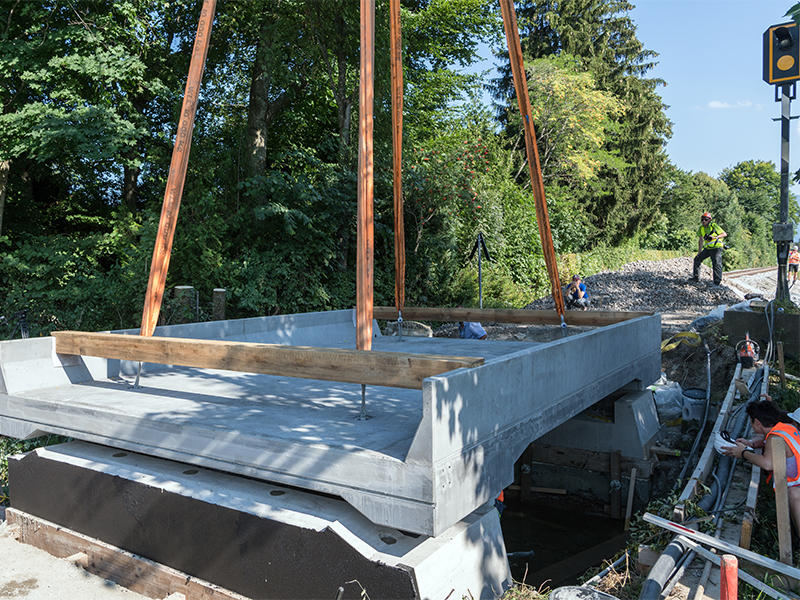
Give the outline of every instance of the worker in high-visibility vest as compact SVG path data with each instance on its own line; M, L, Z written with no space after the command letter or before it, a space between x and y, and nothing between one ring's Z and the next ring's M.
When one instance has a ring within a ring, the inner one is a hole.
M798 247L796 244L789 253L788 259L788 263L787 280L795 282L797 277L798 271L799 266L800 268L800 252L798 252Z
M699 281L700 264L708 257L712 258L713 274L713 282L716 286L721 284L723 268L722 263L722 255L724 247L723 238L727 237L727 233L713 221L710 213L706 212L701 215L701 225L698 231L698 253L694 259L694 264L693 275L689 281Z
M785 443L786 473L789 507L795 529L800 535L800 433L789 416L777 407L767 395L767 400L753 400L747 404L745 410L750 419L752 431L757 435L750 439L736 439L736 446L722 449L724 454L754 464L767 471L773 471L772 447L767 442L770 437L777 436L783 439ZM764 447L763 454L757 454L752 448Z

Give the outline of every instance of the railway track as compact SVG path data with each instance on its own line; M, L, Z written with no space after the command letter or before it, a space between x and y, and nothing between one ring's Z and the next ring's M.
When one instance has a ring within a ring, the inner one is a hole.
M748 269L744 269L724 272L723 275L724 277L733 278L737 278L747 276L760 274L764 273L775 272L777 275L777 266L771 266L769 267L761 267Z

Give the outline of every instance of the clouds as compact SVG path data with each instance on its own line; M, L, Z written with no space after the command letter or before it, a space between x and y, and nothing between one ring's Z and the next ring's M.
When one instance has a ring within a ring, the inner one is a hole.
M750 101L738 101L733 104L726 102L717 100L713 100L707 103L707 108L714 109L721 109L744 108L754 107L759 109L762 108L762 105L754 103Z

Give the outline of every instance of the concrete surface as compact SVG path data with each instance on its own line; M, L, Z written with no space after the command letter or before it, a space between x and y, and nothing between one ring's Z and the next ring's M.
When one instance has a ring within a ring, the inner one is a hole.
M339 587L345 588L343 598L359 599L364 588L373 600L409 598L440 599L452 594L456 597L493 598L511 585L498 512L486 505L436 538L413 535L372 523L342 500L199 468L187 469L187 465L81 442L71 442L12 457L9 462L13 508L89 536L251 598L335 598Z
M617 390L642 390L660 375L660 321L658 315L634 319L545 344L429 338L374 338L374 350L485 357L485 365L472 369L460 369L425 380L422 391L369 386L366 392L368 420L357 420L361 403L361 386L245 373L144 365L141 389L131 389L136 364L93 358L55 355L51 338L0 342L0 434L24 439L47 432L342 497L375 524L435 537L492 499L513 480L513 465L529 443ZM157 329L157 335L355 348L353 310L184 325Z
M613 418L609 420L590 413L584 413L555 428L538 439L539 443L555 445L569 445L570 447L606 453L618 450L622 456L634 459L650 459L649 447L661 439L662 433L651 390L640 392L629 392L614 402Z

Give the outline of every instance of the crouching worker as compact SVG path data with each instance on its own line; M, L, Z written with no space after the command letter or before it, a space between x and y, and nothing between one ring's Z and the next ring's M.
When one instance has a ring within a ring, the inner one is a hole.
M726 455L752 463L768 471L773 471L772 447L767 441L773 436L779 436L785 441L786 471L789 508L795 529L800 535L800 474L797 469L800 464L800 431L792 424L792 420L771 401L754 400L748 403L746 409L754 433L758 436L763 436L765 445L763 454L758 454L749 448L761 445L759 440L736 439L736 446L725 449Z
M568 297L567 302L567 307L584 310L588 310L591 303L586 286L581 280L580 276L576 274L572 276L572 281L567 290Z
M463 339L472 339L487 340L487 333L483 327L482 327L480 322L458 322L459 333L459 337ZM463 308L463 305L458 305L458 308Z

